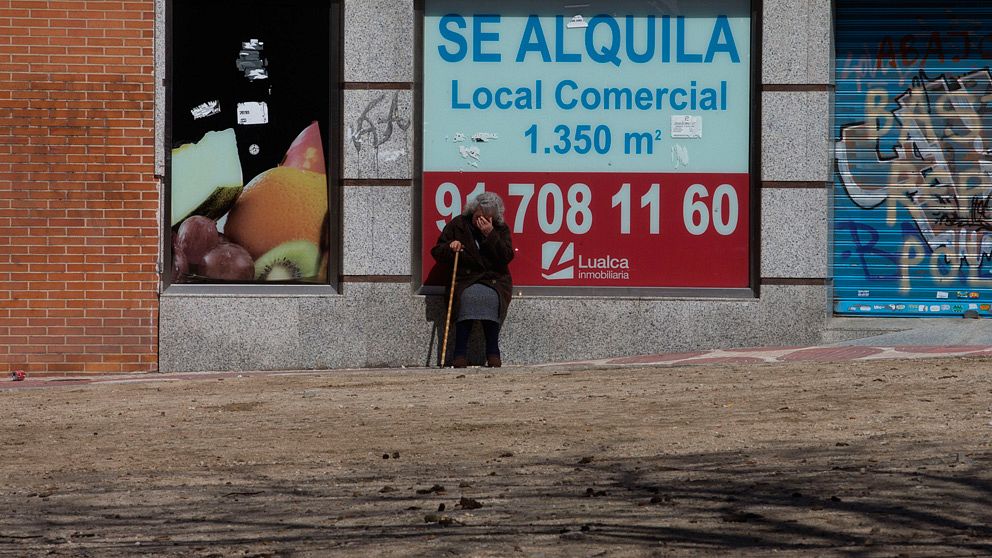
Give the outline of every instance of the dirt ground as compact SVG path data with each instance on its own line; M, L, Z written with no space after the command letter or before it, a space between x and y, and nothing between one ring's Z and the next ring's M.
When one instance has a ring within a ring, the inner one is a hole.
M992 359L960 359L599 369L584 367L328 372L89 385L0 391L4 420L0 435L0 555L7 556L701 556L992 556Z

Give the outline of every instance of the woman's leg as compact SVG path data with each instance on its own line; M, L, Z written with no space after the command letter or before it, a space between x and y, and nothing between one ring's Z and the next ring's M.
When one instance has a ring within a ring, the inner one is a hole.
M473 324L473 320L462 320L455 323L455 344L453 352L453 364L462 366L467 365L467 352L469 339Z
M484 320L482 324L485 337L487 360L487 365L491 367L501 367L501 355L499 345L499 336L501 325L499 322Z

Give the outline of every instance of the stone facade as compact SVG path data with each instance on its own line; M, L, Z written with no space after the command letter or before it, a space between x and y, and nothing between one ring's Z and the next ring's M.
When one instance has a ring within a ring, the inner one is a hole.
M167 371L255 368L302 369L436 364L445 304L441 297L416 294L419 216L417 212L415 106L417 14L412 0L344 0L344 33L343 180L341 189L343 265L340 292L164 293L161 299L160 367ZM759 204L760 277L755 298L520 296L513 301L503 335L504 361L515 364L728 346L791 345L819 342L828 317L828 266L827 187L831 179L829 133L832 72L829 3L782 0L764 2L760 26L764 31L758 64L761 129L752 132L761 149ZM363 112L399 123L379 145L353 141ZM781 32L801 25L806 33Z

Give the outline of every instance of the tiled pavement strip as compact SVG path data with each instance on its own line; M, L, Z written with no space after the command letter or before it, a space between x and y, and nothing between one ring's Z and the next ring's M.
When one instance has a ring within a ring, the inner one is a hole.
M992 345L976 345L974 346L895 346L891 347L853 346L777 347L728 349L716 349L703 351L649 355L587 361L590 364L615 365L656 365L660 364L675 365L725 363L745 364L750 363L775 363L808 361L821 362L837 362L863 360L946 357L955 356L992 356Z
M613 367L618 366L728 364L807 362L837 362L888 359L905 359L968 356L992 356L992 345L949 345L945 346L827 346L801 347L769 347L707 350L576 361L519 366L534 368L573 366ZM128 383L206 380L251 375L304 375L346 373L350 374L361 373L359 369L344 370L274 371L186 373L152 373L98 376L84 376L32 377L16 382L9 379L0 379L0 390L29 389L67 387L99 383ZM408 372L429 370L425 368L397 368L393 369L378 369Z

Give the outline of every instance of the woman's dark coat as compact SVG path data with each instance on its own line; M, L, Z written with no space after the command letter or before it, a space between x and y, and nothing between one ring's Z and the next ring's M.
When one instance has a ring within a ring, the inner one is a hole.
M478 232L479 243L478 247L472 231L471 216L458 215L443 230L431 252L435 260L450 267L454 262L454 253L448 245L454 240L460 241L464 248L459 257L452 316L457 316L461 294L469 286L476 283L482 283L495 289L499 296L500 302L499 316L501 323L505 318L512 295L512 280L508 266L514 255L509 227L504 223L493 223L493 231L485 238Z

